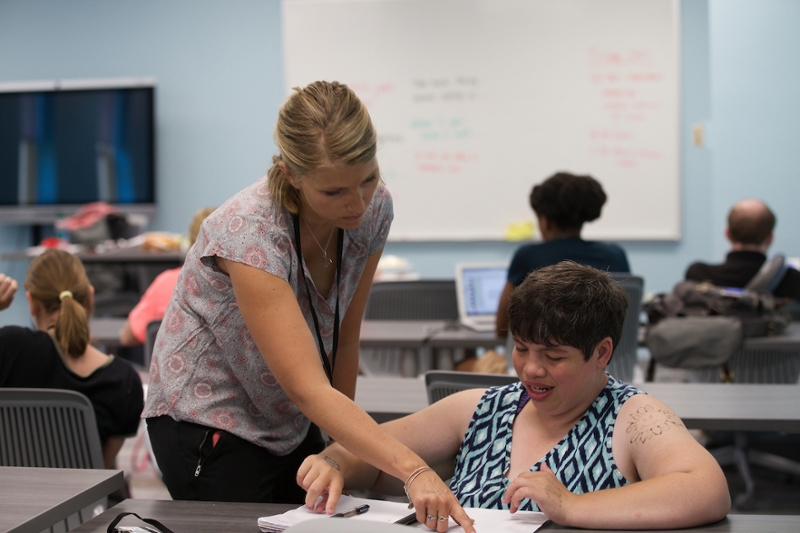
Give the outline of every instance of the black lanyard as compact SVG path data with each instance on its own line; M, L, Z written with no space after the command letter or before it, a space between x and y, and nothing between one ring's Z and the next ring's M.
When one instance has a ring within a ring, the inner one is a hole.
M300 277L305 287L313 320L319 348L319 352L322 363L330 383L332 384L338 345L339 327L339 318L340 314L339 305L339 294L344 234L344 230L339 228L338 232L337 247L336 286L336 298L333 337L333 342L330 361L326 355L317 316L310 291L307 282L303 265L303 259L301 247L300 234L299 215L294 214L293 219L295 234L295 242L299 268L298 277Z

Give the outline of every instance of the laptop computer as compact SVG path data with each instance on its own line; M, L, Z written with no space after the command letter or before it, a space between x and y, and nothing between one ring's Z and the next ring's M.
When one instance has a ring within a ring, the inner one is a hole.
M495 326L495 318L499 300L507 280L508 265L504 263L457 263L456 268L456 278L457 299L460 323L476 331L493 331Z

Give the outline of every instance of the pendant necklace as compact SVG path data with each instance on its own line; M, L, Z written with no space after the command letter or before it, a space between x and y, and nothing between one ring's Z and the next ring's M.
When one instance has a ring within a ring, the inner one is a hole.
M321 260L325 268L326 268L332 264L332 259L329 258L326 251L332 237L335 228L332 229L329 235L328 239L324 248L322 246L315 236L313 232L305 219L302 219L310 233L313 239L318 246L322 250L322 255Z

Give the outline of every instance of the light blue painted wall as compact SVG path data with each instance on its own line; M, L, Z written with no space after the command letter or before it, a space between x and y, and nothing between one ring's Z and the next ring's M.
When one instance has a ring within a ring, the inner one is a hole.
M771 252L783 252L792 257L800 256L800 240L797 235L800 224L800 59L800 2L793 0L712 0L710 4L711 72L711 126L709 134L710 151L714 161L714 227L715 247L701 256L712 260L726 251L724 239L716 238L724 232L726 214L730 205L741 198L753 196L763 198L776 213L778 220Z
M157 78L159 212L150 229L182 232L196 207L218 204L265 172L274 150L270 134L283 96L280 0L236 0L228 3L211 0L70 0L0 0L0 81L44 79L149 76ZM800 3L793 0L681 0L682 179L682 240L674 243L624 242L633 270L645 277L648 291L665 291L680 279L688 263L698 259L718 261L728 248L723 236L724 218L731 203L744 196L761 196L772 205L780 218L774 249L800 257L800 245L790 229L798 226L800 215L795 207L800 185L800 37ZM407 257L424 277L452 277L454 262L507 260L517 245L512 243L389 243L385 252ZM0 226L0 254L28 245L29 229L21 226ZM0 324L28 322L24 299L20 293L12 309L0 314ZM690 143L691 125L700 122L708 124L708 148L697 148ZM27 264L0 260L0 269L22 281Z

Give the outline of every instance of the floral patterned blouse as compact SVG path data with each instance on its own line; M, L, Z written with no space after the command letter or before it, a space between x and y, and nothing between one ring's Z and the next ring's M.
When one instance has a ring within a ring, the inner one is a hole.
M336 297L335 283L328 296L318 293L304 264L299 266L294 243L294 226L291 213L271 200L265 176L228 200L205 220L197 240L189 252L156 340L150 370L150 381L143 418L167 415L178 421L186 421L224 430L267 449L275 455L285 455L295 449L306 436L310 422L281 387L265 362L243 320L228 276L216 267L215 256L255 267L287 281L293 289L309 327L314 331L308 297L300 275L304 275L316 310L326 352L331 351ZM340 312L343 318L355 292L369 256L381 250L385 244L393 217L392 198L383 185L377 188L359 229L345 231L339 300Z

